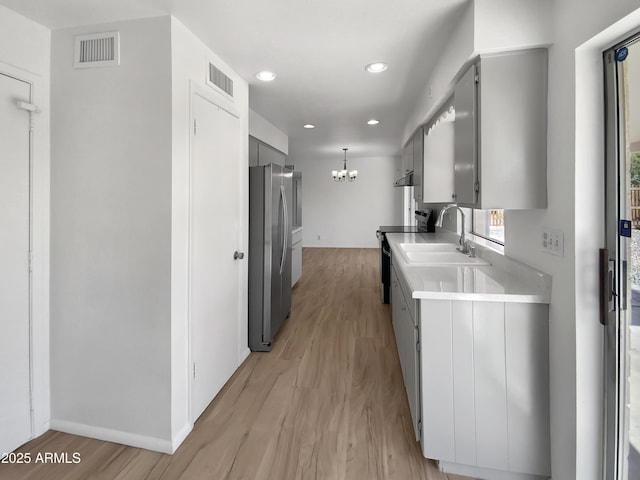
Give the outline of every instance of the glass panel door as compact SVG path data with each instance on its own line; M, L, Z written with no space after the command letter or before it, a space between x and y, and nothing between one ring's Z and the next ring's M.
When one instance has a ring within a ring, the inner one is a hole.
M636 36L604 53L607 129L606 136L607 151L606 166L606 212L608 258L613 280L610 284L613 291L605 328L605 471L607 480L628 480L640 478L640 360L640 37Z

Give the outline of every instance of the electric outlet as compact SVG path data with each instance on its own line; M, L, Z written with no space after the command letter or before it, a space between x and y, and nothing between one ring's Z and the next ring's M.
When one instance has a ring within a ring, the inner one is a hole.
M542 248L544 252L554 255L562 257L564 254L564 235L562 231L552 228L544 227L542 235Z

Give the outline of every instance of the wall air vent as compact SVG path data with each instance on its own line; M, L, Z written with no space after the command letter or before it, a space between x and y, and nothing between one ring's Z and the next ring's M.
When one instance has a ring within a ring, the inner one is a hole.
M233 99L233 80L225 74L213 64L211 62L207 62L208 66L207 84L215 88L220 90Z
M107 32L101 33L75 36L74 68L90 68L99 67L118 66L120 62L119 32Z

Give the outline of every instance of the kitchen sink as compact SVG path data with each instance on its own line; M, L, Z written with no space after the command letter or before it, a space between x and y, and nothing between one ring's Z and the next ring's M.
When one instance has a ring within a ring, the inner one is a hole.
M401 250L402 254L409 265L428 266L471 266L490 265L490 263L484 259L479 257L471 257L458 251L456 243L400 243L399 246Z
M456 243L400 243L399 246L404 257L409 265L420 266L475 266L490 265L490 263L484 259L479 257L471 257L458 251Z
M450 252L452 251L410 251L408 252L404 252L408 262L411 265L430 266L428 265L439 266L443 266L447 265L454 266L470 266L491 265L488 261L479 257L473 257L473 258L456 251Z
M457 245L452 243L400 243L399 245L404 253L423 252L427 253L436 252L456 252Z

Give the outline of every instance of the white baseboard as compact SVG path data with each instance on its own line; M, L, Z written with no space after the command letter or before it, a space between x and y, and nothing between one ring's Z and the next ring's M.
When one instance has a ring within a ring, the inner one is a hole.
M248 357L250 355L251 351L248 347L244 352L242 352L240 356L238 365L240 366Z
M62 420L51 419L51 429L67 433L121 444L144 449L170 454L174 453L173 443L171 440L135 434L127 432Z
M193 428L193 424L185 424L183 428L178 432L178 434L173 436L172 443L172 451L169 453L173 454L184 441L191 432Z

